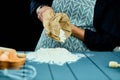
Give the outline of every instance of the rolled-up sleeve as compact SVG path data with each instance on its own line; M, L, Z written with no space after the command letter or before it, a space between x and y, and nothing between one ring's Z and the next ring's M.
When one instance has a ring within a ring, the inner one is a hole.
M120 46L120 41L111 35L107 33L100 34L86 29L85 32L85 41L84 42L88 48L92 50L103 51L112 51L114 47L115 48L119 43Z

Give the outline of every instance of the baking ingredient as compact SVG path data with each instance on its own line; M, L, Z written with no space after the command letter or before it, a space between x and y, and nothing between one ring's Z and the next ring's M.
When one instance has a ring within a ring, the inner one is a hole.
M110 61L109 63L109 67L113 68L117 68L120 67L120 63L119 65L118 62L114 61Z
M64 43L66 39L65 33L61 28L60 31L60 35L59 33L60 42L63 42Z
M61 66L66 63L70 64L71 63L75 62L81 58L86 57L82 54L78 53L79 54L76 53L74 54L68 51L67 49L63 48L40 48L40 49L34 52L29 53L27 54L27 58L29 61L41 63L45 63L52 64L61 65Z

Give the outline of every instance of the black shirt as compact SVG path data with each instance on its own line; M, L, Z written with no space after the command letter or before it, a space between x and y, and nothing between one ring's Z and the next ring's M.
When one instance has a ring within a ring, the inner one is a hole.
M96 30L96 32L93 32L89 30L85 30L85 43L89 49L93 50L108 51L112 51L116 46L120 46L120 2L119 0L113 1L115 0L97 0L94 11L94 26Z

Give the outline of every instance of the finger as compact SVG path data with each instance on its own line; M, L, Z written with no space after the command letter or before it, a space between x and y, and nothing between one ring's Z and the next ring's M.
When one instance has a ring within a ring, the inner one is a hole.
M42 14L39 13L38 15L38 19L41 21L43 21L43 17Z

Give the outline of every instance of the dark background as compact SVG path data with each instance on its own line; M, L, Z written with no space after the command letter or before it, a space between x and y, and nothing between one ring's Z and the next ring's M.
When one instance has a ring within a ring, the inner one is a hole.
M2 47L6 47L13 48L19 51L23 50L26 51L33 51L35 48L41 33L42 29L41 25L39 25L31 18L30 13L30 1L28 0L9 0L5 1L5 0L0 3L0 22L1 20L0 29L1 27L0 32L0 46Z

